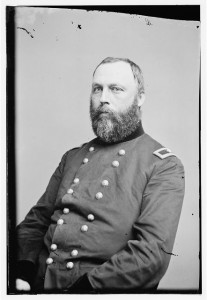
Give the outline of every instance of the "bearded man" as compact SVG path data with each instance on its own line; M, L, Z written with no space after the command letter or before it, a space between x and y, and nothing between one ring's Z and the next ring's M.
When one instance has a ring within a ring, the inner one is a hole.
M94 71L91 96L90 113L93 130L97 137L91 141L65 153L58 167L51 178L45 193L27 215L24 221L17 226L18 253L16 289L20 291L35 291L75 293L128 293L149 291L155 291L160 281L168 267L176 233L184 195L184 170L181 162L169 149L164 147L144 132L141 120L141 107L145 99L143 75L140 68L134 63L128 59L112 58L105 58Z

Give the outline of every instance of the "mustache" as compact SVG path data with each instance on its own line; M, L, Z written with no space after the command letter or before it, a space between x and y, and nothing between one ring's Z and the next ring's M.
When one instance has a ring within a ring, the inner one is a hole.
M99 105L98 108L94 109L93 106L91 110L92 116L94 118L96 118L103 113L107 113L109 116L118 117L120 116L117 114L118 113L109 108L105 105Z
M113 111L105 106L100 106L94 111L99 114L104 113L113 113Z

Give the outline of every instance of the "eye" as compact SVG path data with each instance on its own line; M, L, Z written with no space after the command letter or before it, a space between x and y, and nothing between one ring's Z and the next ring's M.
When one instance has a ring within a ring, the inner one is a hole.
M123 89L117 86L112 86L111 89L112 91L117 93L118 92L124 91L123 90Z
M102 91L100 90L102 90L100 86L95 86L93 89L94 94L95 93L98 93Z

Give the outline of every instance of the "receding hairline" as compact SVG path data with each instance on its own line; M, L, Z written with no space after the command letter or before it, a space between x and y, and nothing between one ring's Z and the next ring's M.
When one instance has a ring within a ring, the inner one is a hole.
M106 58L99 63L96 67L93 73L93 77L96 71L99 67L100 66L106 64L110 64L118 62L123 62L129 65L131 68L131 70L133 65L134 67L138 68L138 69L142 74L141 68L136 64L134 62L127 58L122 58L112 57L108 57Z
M100 63L95 69L93 73L93 77L94 76L98 68L105 65L115 64L119 63L123 63L129 66L132 72L131 65L126 61L118 60L120 61L114 61L110 62Z
M127 58L108 57L107 57L98 64L93 73L93 78L95 74L97 69L99 68L99 66L106 64L110 64L118 62L124 62L129 65L132 71L133 75L135 79L138 83L138 90L139 94L141 94L145 92L144 84L144 80L142 71L140 67L135 63L131 60Z

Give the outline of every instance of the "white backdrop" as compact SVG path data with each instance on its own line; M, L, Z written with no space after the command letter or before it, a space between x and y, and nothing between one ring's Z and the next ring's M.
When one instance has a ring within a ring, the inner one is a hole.
M200 40L200 22L170 20L141 16L116 13L77 10L38 8L27 8L21 7L16 9L16 119L17 141L16 148L17 170L17 218L18 222L22 221L27 212L37 201L44 191L51 175L55 169L64 153L69 149L88 141L94 137L91 129L89 117L89 101L92 73L97 64L107 56L128 57L141 67L144 74L146 90L146 101L143 107L143 125L146 132L177 154L184 164L186 173L186 191L182 213L173 252L177 256L172 256L170 266L159 287L177 289L198 289L199 275L199 168L198 164L199 156L199 62Z

